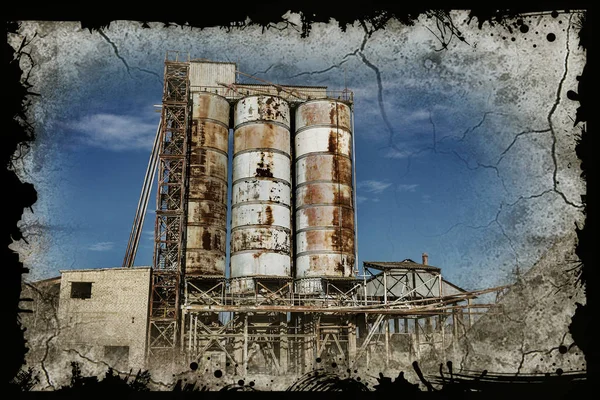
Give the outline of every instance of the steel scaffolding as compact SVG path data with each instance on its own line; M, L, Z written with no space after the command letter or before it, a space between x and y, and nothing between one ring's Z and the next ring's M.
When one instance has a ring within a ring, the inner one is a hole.
M188 70L190 64L171 58L168 52L164 68L164 84L161 121L156 218L155 229L155 244L149 313L149 322L147 352L147 362L149 366L168 361L174 362L177 357L177 337L179 330L180 298L180 284L183 271L182 267L185 254L185 233L188 149L188 123L190 112Z

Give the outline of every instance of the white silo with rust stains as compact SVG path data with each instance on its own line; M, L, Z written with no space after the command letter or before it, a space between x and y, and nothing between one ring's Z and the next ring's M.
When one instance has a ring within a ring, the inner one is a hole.
M288 103L280 97L267 95L255 95L242 98L235 105L234 120L231 243L230 263L231 271L231 291L239 293L247 292L253 290L252 277L268 276L273 277L289 277L291 273L291 162L290 113Z
M194 92L192 96L192 115L189 172L189 184L185 272L186 276L225 276L227 220L228 154L228 145L230 105L227 99L219 95L206 92Z
M354 273L355 257L355 229L353 195L352 110L346 103L329 99L306 101L297 107L295 117L296 128L295 133L295 243L296 247L295 266L295 275L298 292L307 294L319 292L321 288L321 278L335 278L352 277Z

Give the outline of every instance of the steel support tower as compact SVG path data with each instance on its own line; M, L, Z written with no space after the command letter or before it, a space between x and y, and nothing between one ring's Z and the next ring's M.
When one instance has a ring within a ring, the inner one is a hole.
M150 366L165 362L173 364L178 355L177 341L180 321L180 284L182 277L185 246L187 179L188 126L190 113L188 63L178 61L178 53L173 61L167 52L164 69L164 80L160 140L155 237L155 244L151 285L147 355L147 364Z

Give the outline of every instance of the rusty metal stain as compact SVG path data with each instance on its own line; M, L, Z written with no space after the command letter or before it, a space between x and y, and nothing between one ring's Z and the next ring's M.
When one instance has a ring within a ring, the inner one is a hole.
M345 207L340 207L335 205L333 206L318 206L302 209L296 211L296 229L302 229L317 226L325 227L329 226L334 227L340 227L352 230L354 227L354 215L353 210Z
M350 186L333 183L310 183L296 189L297 197L296 207L300 207L305 205L320 204L338 204L352 207L352 190Z
M351 157L352 151L352 137L351 133L345 130L326 127L310 127L300 132L295 135L295 141L296 157L301 157L307 154L328 152L332 154L337 154Z
M220 203L226 204L227 196L227 182L220 180L211 179L204 176L199 176L190 178L189 198L194 199L209 200Z
M330 276L352 276L355 259L353 254L343 253L337 254L316 254L302 255L298 257L296 262L297 278L304 278Z
M291 210L287 207L273 205L269 202L278 202L289 205L291 181L290 168L290 157L289 106L284 100L271 96L249 96L236 103L235 116L233 176L235 183L232 190L231 277L251 276L255 274L274 275L289 274L291 239ZM245 206L244 202L254 202ZM286 185L279 180L287 181Z
M249 250L263 250L274 251L286 254L290 253L290 233L283 229L276 227L271 227L265 228L258 227L254 228L239 229L232 232L231 237L231 249L232 253Z
M257 165L256 172L254 176L257 177L273 177L273 173L271 171L272 160L267 159L265 162L265 152L261 152L260 154L261 158L259 163Z
M319 230L313 230L297 233L297 249L298 253L319 250L345 252L350 254L354 252L354 232L346 229L321 229Z
M188 210L186 242L186 274L209 275L224 275L225 271L227 205L228 152L228 130L230 107L226 99L215 94L192 92L192 125L190 147Z
M288 154L290 153L290 134L289 130L281 126L270 123L254 123L242 126L236 129L234 135L234 154L246 150L252 149L269 148L278 150Z
M300 183L321 180L327 180L348 185L352 185L352 169L351 160L343 156L333 155L315 154L317 155L310 155L298 161L297 166L297 182Z
M218 227L207 226L189 225L187 231L187 249L204 250L212 250L225 251L226 241L226 231Z
M352 189L351 130L351 109L346 105L332 100L318 100L301 104L296 110L296 157L301 157L296 160L296 182L300 185L296 189L296 250L298 255L296 261L296 278L308 277L351 276L353 269L355 243ZM303 254L307 252L314 254Z
M284 100L275 96L260 95L256 96L249 96L240 101L235 105L234 118L234 124L237 126L245 122L262 120L263 121L275 121L281 123L289 128L290 124L289 107L288 103Z
M188 203L188 225L204 225L226 228L227 207L223 204L210 201L198 200L190 200Z
M227 156L221 153L213 151L209 149L196 149L194 154L190 155L190 166L189 173L191 180L196 177L207 176L218 178L227 181L227 171L228 167L227 162Z
M204 250L188 249L186 251L186 275L220 275L225 270L225 256L217 252L208 252Z
M219 121L226 125L229 125L230 106L228 100L218 95L205 92L196 92L192 94L193 105L192 106L192 119L211 119Z
M190 149L192 156L195 151L201 147L205 147L217 149L227 153L228 149L228 140L229 132L227 128L220 124L209 121L199 120L192 120L191 138Z
M296 113L296 128L300 129L306 126L317 125L332 125L342 127L351 131L351 111L349 106L343 103L330 100L316 100L304 103L298 106Z
M236 204L251 201L261 201L285 204L289 206L291 197L290 195L291 189L290 185L279 181L274 181L263 179L256 179L237 182L233 185L232 198L232 204Z

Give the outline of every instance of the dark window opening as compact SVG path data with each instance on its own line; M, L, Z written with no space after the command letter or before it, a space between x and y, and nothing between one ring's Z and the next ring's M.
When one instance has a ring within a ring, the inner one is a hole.
M71 282L71 298L75 298L84 299L91 298L92 284L91 282Z
M104 356L105 362L109 364L113 368L117 370L125 370L128 368L129 350L129 346L104 346Z

